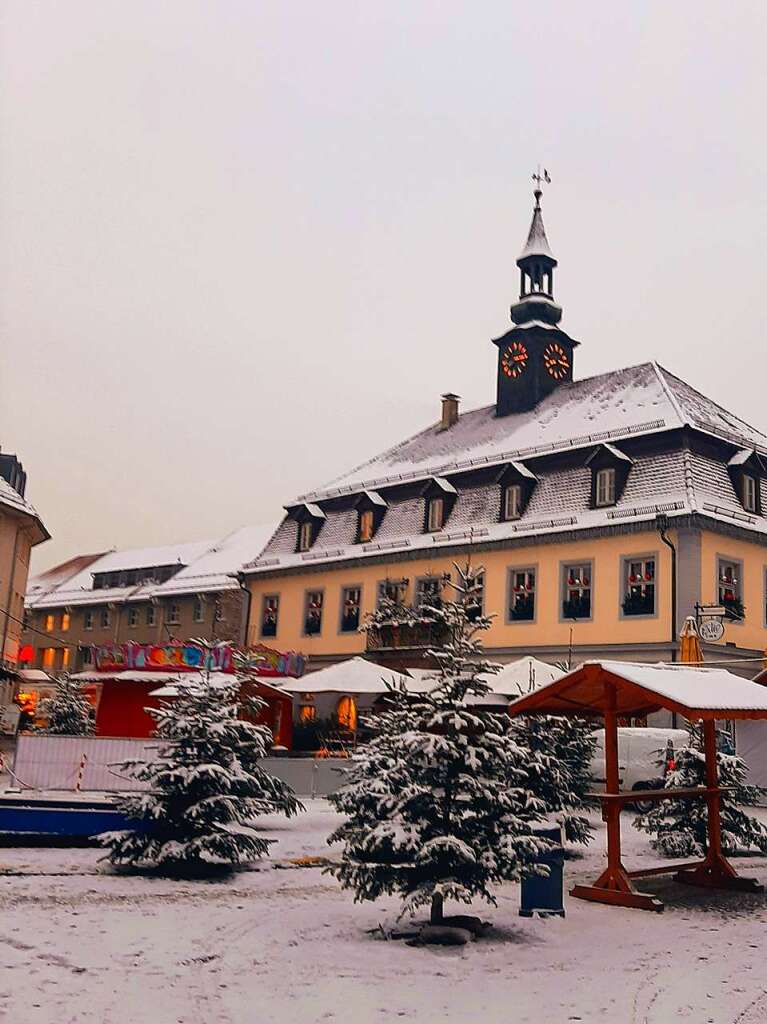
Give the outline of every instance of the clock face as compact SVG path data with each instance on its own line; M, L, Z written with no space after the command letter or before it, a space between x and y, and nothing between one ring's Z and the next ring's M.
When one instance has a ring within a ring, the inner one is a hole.
M548 344L543 353L543 359L545 368L550 375L556 380L561 380L565 378L569 372L570 366L569 358L563 347L555 342Z
M527 366L528 358L528 351L524 344L518 341L514 341L504 350L501 360L501 367L504 374L508 377L515 379L521 376Z

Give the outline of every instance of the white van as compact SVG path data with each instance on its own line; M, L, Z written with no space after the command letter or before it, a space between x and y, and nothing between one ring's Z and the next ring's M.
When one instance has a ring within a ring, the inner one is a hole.
M663 780L673 758L674 751L686 746L688 742L688 732L684 729L645 727L618 727L618 752L620 785L623 791L641 789L662 788ZM604 729L596 731L597 743L592 761L591 772L594 782L600 786L605 784ZM635 806L643 812L649 809L653 804L637 801Z

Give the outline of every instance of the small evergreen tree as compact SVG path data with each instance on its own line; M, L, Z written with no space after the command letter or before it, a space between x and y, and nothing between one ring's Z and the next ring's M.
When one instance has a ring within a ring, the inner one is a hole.
M179 873L216 864L241 864L266 854L272 842L257 831L253 820L265 813L278 812L290 817L303 808L288 785L268 773L260 763L272 739L269 728L240 718L242 709L255 716L265 704L259 697L240 702L238 679L224 686L211 686L210 680L179 686L177 697L162 702L158 709L149 709L156 722L156 734L162 743L157 761L131 761L121 766L130 776L148 784L148 790L123 796L118 805L135 823L133 829L105 834L100 841L109 848L108 859L114 864L154 864Z
M41 699L38 710L40 715L46 718L47 725L35 731L48 735L87 736L93 735L95 730L95 719L93 707L83 692L81 682L64 673L58 680L54 697Z
M587 794L593 786L591 763L597 741L593 722L585 718L541 715L537 716L522 716L512 719L512 732L519 743L537 755L528 762L524 784L542 803L548 812L555 813L562 823L567 841L587 845L593 836L593 829L584 813L588 803Z
M721 794L721 840L723 853L730 853L755 848L767 854L767 827L741 809L757 803L761 790L746 783L748 767L740 756L717 751L719 785L733 788ZM636 828L651 835L650 845L658 852L667 857L685 857L705 855L707 846L707 805L703 799L670 799L657 804L648 812L637 817L633 822ZM688 723L689 744L675 753L675 767L666 773L665 782L667 789L706 786L704 749L701 723Z
M551 845L531 833L531 822L544 810L541 802L525 787L528 760L538 758L513 738L508 717L470 708L466 704L490 692L479 676L498 670L482 658L478 634L489 628L491 619L478 613L477 572L457 569L456 601L441 600L424 611L439 626L445 642L428 653L437 664L436 685L428 694L414 696L392 686L385 710L367 721L373 736L349 771L346 785L329 798L346 819L327 841L343 843L341 863L328 869L362 901L393 893L403 897L402 915L430 904L432 924L442 923L445 898L467 903L475 896L494 904L491 885L520 878L524 872L546 873L533 862ZM389 621L385 608L371 618L365 628L374 633Z

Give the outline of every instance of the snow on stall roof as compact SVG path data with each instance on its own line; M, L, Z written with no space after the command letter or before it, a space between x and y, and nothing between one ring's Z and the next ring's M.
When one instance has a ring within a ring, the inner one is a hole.
M397 684L407 683L408 679L403 674L391 669L381 667L361 657L356 657L310 673L297 679L280 679L280 687L288 693L319 693L382 694L388 692L389 688L384 681Z
M503 665L499 673L488 674L481 677L495 694L515 697L541 687L560 678L565 674L563 670L528 655Z
M721 712L723 717L739 718L757 712L759 717L767 718L767 687L736 675L723 668L703 668L680 664L655 664L597 660L585 662L578 668L541 688L512 702L511 713L525 713L529 701L531 709L543 713L573 712L574 707L600 709L605 701L600 688L595 695L593 680L582 673L585 668L597 668L643 688L650 696L643 701L633 692L623 698L619 690L618 709L629 706L636 710L646 707L675 705L684 709L694 717L696 712Z
M745 443L767 450L767 437L695 390L656 363L651 362L560 385L532 410L497 417L494 404L462 413L450 430L443 430L438 422L323 486L296 499L296 504L406 480L414 480L467 468L577 448L689 425L740 444Z

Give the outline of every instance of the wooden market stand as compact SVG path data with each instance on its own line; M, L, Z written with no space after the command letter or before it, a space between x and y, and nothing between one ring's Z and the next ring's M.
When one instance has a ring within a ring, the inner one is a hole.
M688 885L759 892L764 888L754 879L740 877L721 851L720 805L723 788L718 785L715 720L720 719L767 719L767 688L721 669L614 662L586 662L582 667L512 703L508 711L512 716L539 714L604 717L606 782L604 793L595 794L602 803L602 816L607 825L607 867L592 885L575 885L570 894L582 899L642 909L663 911L662 901L633 887L634 879L672 873L677 881ZM617 730L619 718L642 716L662 709L674 711L690 720L703 721L706 785L701 787L620 792ZM638 799L655 802L670 799L705 799L709 818L707 851L704 860L678 865L669 865L627 872L621 860L620 810Z

